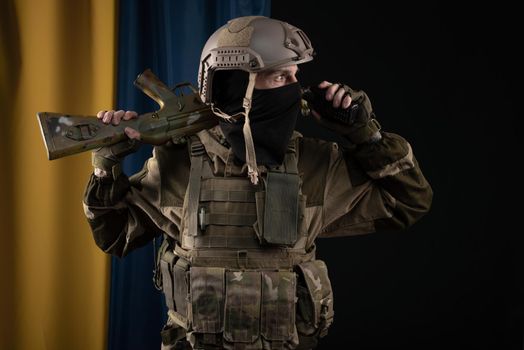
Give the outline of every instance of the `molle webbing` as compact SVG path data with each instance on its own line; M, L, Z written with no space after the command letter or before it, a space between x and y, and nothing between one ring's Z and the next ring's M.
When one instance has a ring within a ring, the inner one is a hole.
M191 138L191 169L188 189L187 212L187 233L181 235L181 246L185 249L223 248L228 249L258 249L263 245L272 244L292 246L296 243L295 248L305 248L306 241L303 236L308 233L299 229L298 220L303 218L303 208L299 207L299 181L295 144L295 139L289 143L284 162L281 166L270 167L266 182L254 185L244 176L228 176L222 177L213 175L212 166L200 139L196 136ZM268 183L274 190L268 190Z
M200 179L200 197L196 207L194 205L194 212L189 214L191 220L199 224L196 228L197 234L182 235L182 242L184 247L197 248L258 248L260 244L254 231L253 226L257 219L257 214L255 200L255 193L260 187L251 184L248 179L241 177L227 177L223 178L216 177ZM204 161L204 168L209 167L208 161ZM211 169L205 169L204 173L209 174ZM191 204L187 204L192 208Z
M229 177L231 178L220 178L202 179L198 217L201 232L205 231L209 227L212 231L214 226L247 227L252 227L257 220L255 202L255 192L258 187L254 186L243 178ZM206 232L206 235L212 234L214 232Z
M183 242L186 247L211 248L225 248L234 249L255 248L259 248L260 244L253 232L253 229L249 227L236 226L209 226L206 231L206 235L190 236L185 237Z
M231 202L248 202L255 203L255 191L253 185L245 181L236 181L239 179L231 178L211 178L204 181L201 186L200 201Z
M315 259L315 245L308 252L302 249L270 248L248 249L243 250L221 249L204 249L186 250L177 245L174 250L176 255L188 261L191 266L214 267L218 267L234 269L243 269L290 270L300 263L311 261Z
M208 225L231 226L250 226L256 221L257 217L256 215L244 214L214 213L216 214L200 212L199 215L199 220L201 227L207 227Z
M250 202L255 203L255 196L254 192L248 191L230 191L218 190L214 191L202 190L200 198L201 201L215 201L222 202L220 201L229 202Z

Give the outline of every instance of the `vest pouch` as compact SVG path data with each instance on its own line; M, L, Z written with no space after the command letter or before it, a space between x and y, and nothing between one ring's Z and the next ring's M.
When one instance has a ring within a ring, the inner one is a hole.
M254 343L259 339L260 329L261 286L261 273L254 271L228 271L226 274L226 298L225 313L224 340L231 343Z
M166 305L173 316L175 322L180 326L187 328L187 311L188 289L188 271L189 265L186 260L175 255L172 250L166 250L162 255L159 262L162 279L162 288L166 301Z
M182 258L179 258L173 267L173 280L174 286L173 290L174 304L174 310L175 312L173 316L177 324L187 329L188 324L187 320L188 314L188 305L189 283L189 262Z
M294 245L297 240L298 233L299 207L299 176L295 174L291 174L274 172L269 172L267 176L266 187L266 192L257 192L255 195L257 214L257 222L256 224L257 234L262 243L290 246Z
M174 288L173 269L175 262L178 257L170 250L165 250L165 251L160 258L159 264L162 278L162 289L164 294L167 307L171 310L174 310Z
M285 342L290 340L295 333L295 309L296 287L296 273L288 271L269 271L267 272L262 272L262 291L261 326L261 335L267 340Z
M219 333L223 331L224 308L225 288L224 280L225 268L205 267L190 267L190 286L191 310L189 317L191 321L190 328L194 331L200 333Z
M334 312L333 309L333 294L326 264L320 260L315 260L299 264L298 268L301 276L298 288L297 295L298 299L297 304L297 329L301 334L310 335L317 332L320 337L324 337L333 321Z

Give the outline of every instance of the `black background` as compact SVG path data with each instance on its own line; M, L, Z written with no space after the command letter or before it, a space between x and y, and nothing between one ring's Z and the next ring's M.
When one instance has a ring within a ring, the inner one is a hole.
M520 239L521 179L520 105L520 67L524 62L518 52L523 44L519 11L500 2L460 9L448 4L403 7L399 5L375 6L362 2L294 1L272 1L272 17L286 21L302 29L310 38L317 53L315 61L300 66L299 79L304 86L320 80L344 83L367 92L384 130L400 134L410 142L423 171L435 191L431 212L408 230L392 233L381 232L367 236L318 240L319 257L327 262L335 294L335 321L327 338L322 341L320 349L523 349L522 317L524 290ZM305 134L336 140L336 135L322 130L308 120L303 120L298 128Z

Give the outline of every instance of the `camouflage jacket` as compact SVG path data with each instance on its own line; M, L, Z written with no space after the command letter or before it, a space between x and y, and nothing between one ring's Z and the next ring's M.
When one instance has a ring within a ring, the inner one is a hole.
M292 137L298 142L298 169L302 182L302 191L306 196L306 220L310 238L361 235L384 229L401 229L411 225L428 212L432 199L432 189L422 174L408 142L398 135L391 133L383 133L383 138L377 143L361 145L349 150L343 149L336 143L303 137L296 131ZM133 249L150 241L154 236L164 233L179 240L183 204L189 177L190 161L187 145L171 144L154 148L153 155L146 163L142 171L129 178L122 174L116 181L91 175L84 197L84 209L96 243L103 251L122 257ZM233 163L232 151L226 146L219 128L216 127L198 134L213 165L213 172L219 176L244 176L247 168Z
M288 347L293 349L299 344L315 344L314 338L324 336L333 319L333 298L326 265L314 257L314 242L316 238L365 234L384 229L402 229L414 223L429 210L432 198L432 189L422 174L409 144L397 134L385 133L380 141L344 150L335 143L303 137L296 131L291 140L295 167L301 181L300 238L295 245L284 249L258 246L252 222L233 225L231 217L259 218L255 204L255 193L246 191L250 186L246 166L236 164L219 127L199 132L198 137L208 173L199 186L197 200L209 202L208 209L219 208L221 224L192 230L187 223L201 213L188 210L191 194L191 171L195 166L194 155L185 144L171 144L155 148L152 156L141 171L130 178L122 175L115 179L92 176L87 187L84 200L85 213L91 226L96 244L104 251L121 257L160 234L170 236L171 245L161 256L162 283L171 322L187 330L188 340L198 347L207 342L219 348L236 349L242 344L242 349L263 349ZM263 177L269 170L262 166L259 170Z

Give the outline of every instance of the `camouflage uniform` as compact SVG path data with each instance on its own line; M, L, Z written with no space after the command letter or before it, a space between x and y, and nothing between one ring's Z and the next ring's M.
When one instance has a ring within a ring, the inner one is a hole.
M180 144L172 143L157 147L141 172L129 178L118 172L118 158L113 149L105 148L94 153L94 166L114 176L103 177L91 176L84 199L85 211L98 246L107 253L122 256L160 235L165 236L158 257L157 285L163 289L169 311L168 322L163 333L163 349L173 349L177 341L186 338L194 349L313 349L333 321L333 297L326 265L315 257L315 238L366 234L381 229L399 229L409 226L428 211L432 197L432 190L420 171L409 144L398 135L380 132L365 93L343 87L358 107L356 115L348 120L345 136L356 146L344 150L335 143L306 138L294 131L286 147L287 139L274 129L281 115L272 111L265 130L256 125L261 106L278 105L274 100L257 105L257 97L264 93L254 89L257 74L263 71L307 62L313 59L313 47L303 32L287 23L263 17L242 17L229 22L210 37L202 52L199 74L199 93L202 101L210 106L216 114L227 119L232 117L225 109L219 110L213 105L220 102L212 92L214 78L221 69L249 72L249 83L242 94L243 122L240 126L245 144L245 160L238 162L241 156L233 138L224 136L224 125L200 132ZM282 141L282 157L271 166L257 165L255 150L268 134ZM288 99L281 90L264 91L283 100L284 105ZM216 90L220 92L234 91L235 83ZM298 108L299 93L292 102ZM231 107L234 103L226 102L219 107ZM285 87L297 91L299 85ZM296 118L294 111L287 116Z
M333 298L326 265L315 257L315 238L360 235L384 229L402 229L412 224L429 210L433 192L418 167L409 143L396 134L382 132L382 140L344 149L336 143L303 137L297 131L292 135L282 167L258 167L262 181L256 186L247 179L247 166L234 163L232 153L219 127L200 132L185 144L171 144L155 147L153 154L140 172L130 178L121 175L115 179L92 176L87 187L84 202L85 212L92 229L96 244L106 253L123 256L160 234L166 237L159 258L163 289L169 309L169 322L164 334L173 341L185 335L195 348L210 349L259 349L314 348L318 338L324 336L333 319ZM274 184L283 181L282 193L288 187L297 185L297 195L267 193L268 173ZM295 198L297 204L279 205L278 198ZM280 242L273 232L295 232ZM296 228L293 221L287 219L296 214ZM286 231L281 226L292 227Z

